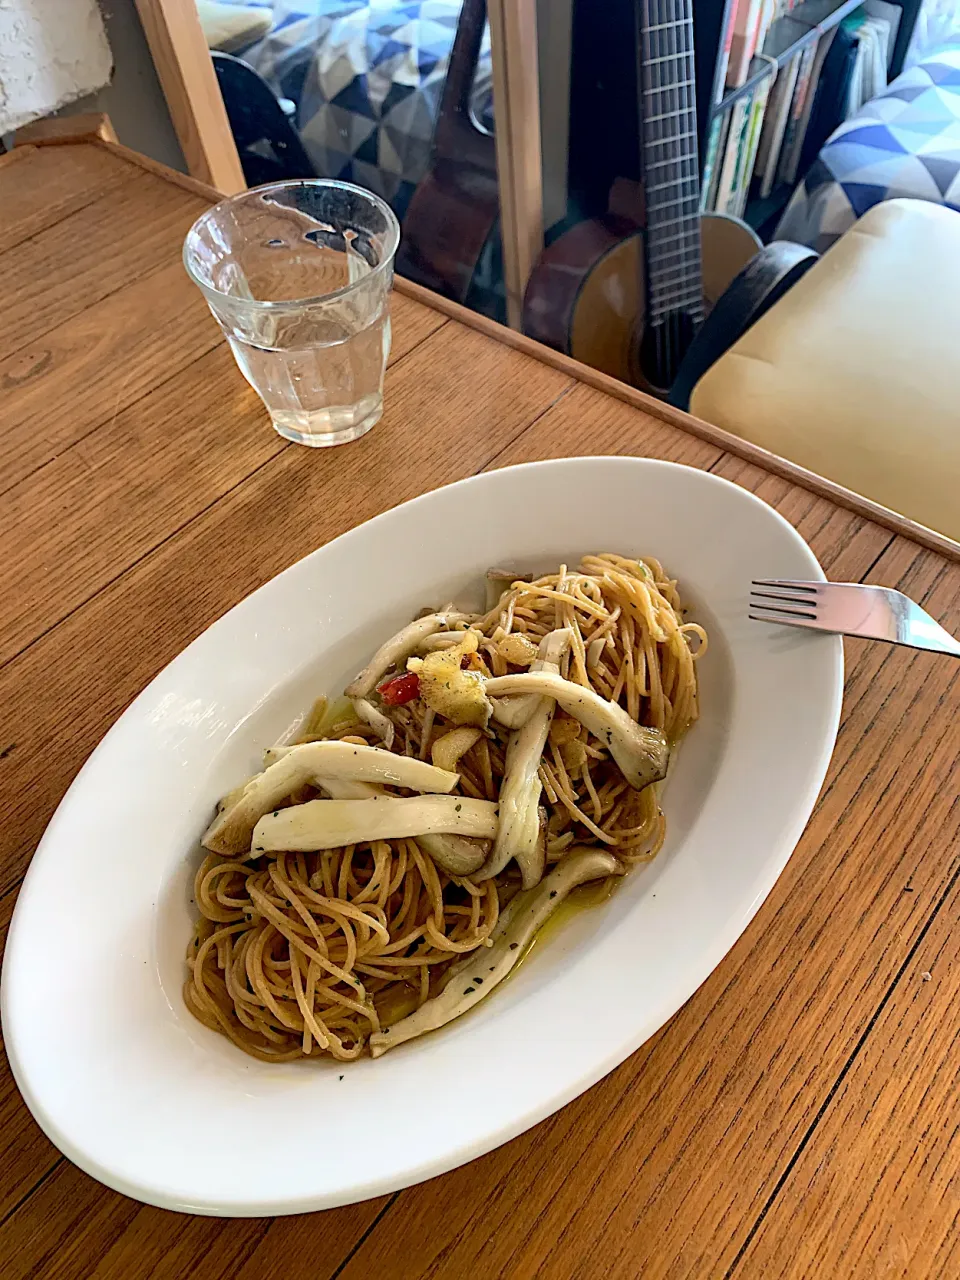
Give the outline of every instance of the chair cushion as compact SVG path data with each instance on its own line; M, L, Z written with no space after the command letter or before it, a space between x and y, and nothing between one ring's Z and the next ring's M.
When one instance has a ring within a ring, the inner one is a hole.
M215 0L195 0L201 25L208 48L228 53L235 53L269 33L272 22L272 13L270 9L249 7L239 4L220 3Z
M793 194L776 231L776 237L809 245L823 254L871 207L890 198L916 198L955 208L960 207L960 42L950 47L937 49L896 79L882 94L866 104L831 135Z
M960 238L960 212L916 200L894 200L875 206L764 316L703 376L692 393L692 413L960 542Z

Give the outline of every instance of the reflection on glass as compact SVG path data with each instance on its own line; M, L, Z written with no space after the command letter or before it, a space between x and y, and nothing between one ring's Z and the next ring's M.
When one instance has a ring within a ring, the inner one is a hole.
M502 320L505 313L498 225L499 205L493 123L491 54L485 0L378 0L374 4L348 0L267 0L249 6L247 30L224 34L226 8L210 2L200 7L223 96L248 185L292 177L317 176L353 182L386 199L404 227L397 270L422 284Z

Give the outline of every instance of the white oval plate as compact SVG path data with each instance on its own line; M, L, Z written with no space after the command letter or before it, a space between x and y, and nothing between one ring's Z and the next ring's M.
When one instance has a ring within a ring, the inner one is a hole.
M795 529L749 492L701 471L645 459L595 458L531 464L477 476L403 505L324 546L253 594L192 643L133 703L87 762L51 821L27 875L12 922L3 972L2 1013L7 1054L27 1103L46 1133L82 1169L121 1192L166 1208L224 1215L283 1214L330 1207L386 1193L451 1169L524 1131L599 1080L657 1030L699 986L744 929L780 874L813 808L835 740L843 685L840 639L748 622L746 604L751 577L821 578L820 566ZM655 555L679 578L684 599L711 635L701 668L702 716L683 744L663 794L668 839L656 862L630 876L603 907L580 913L532 954L513 979L468 1017L376 1060L263 1065L193 1020L180 1001L197 840L217 797L259 766L260 755L322 691L338 692L382 639L423 605L464 597L491 564L541 569L598 550Z

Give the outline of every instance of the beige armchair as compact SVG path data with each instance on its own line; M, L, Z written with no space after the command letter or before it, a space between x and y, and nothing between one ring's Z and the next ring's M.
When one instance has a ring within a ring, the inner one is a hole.
M694 414L960 542L960 212L917 200L895 200L876 205L703 375L694 387L689 406Z

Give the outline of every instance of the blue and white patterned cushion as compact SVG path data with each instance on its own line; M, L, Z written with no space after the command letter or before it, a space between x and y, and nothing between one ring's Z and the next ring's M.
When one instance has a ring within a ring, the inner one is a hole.
M263 76L277 96L296 103L294 122L319 175L358 183L387 199L402 218L414 189L427 171L434 127L461 6L458 0L273 0L274 23L269 35L237 54ZM492 86L489 35L485 33L473 94L473 110L484 123L492 127Z
M899 197L912 197L960 209L960 44L937 49L896 79L881 96L872 100L834 132L792 197L777 228L776 238L806 244L823 253L876 202Z

